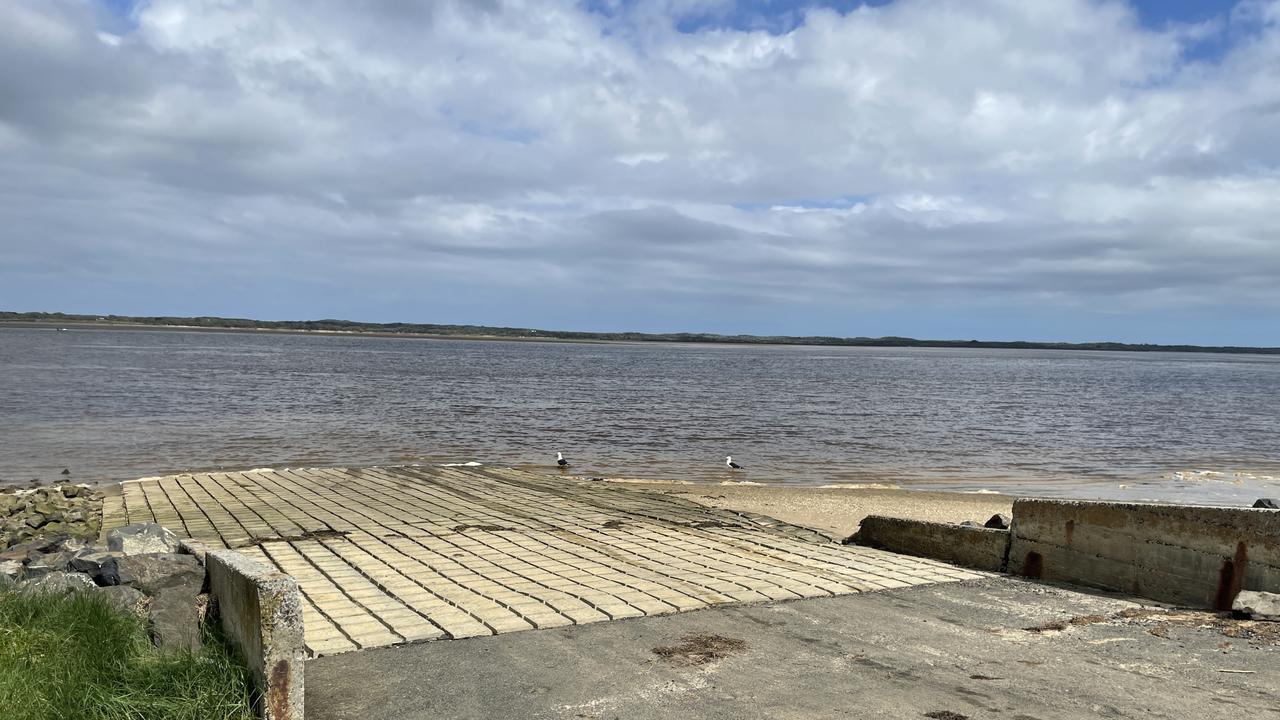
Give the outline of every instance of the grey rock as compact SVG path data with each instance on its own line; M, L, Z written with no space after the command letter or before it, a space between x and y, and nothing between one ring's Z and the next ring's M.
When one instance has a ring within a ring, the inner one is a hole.
M78 552L69 560L68 565L71 570L86 574L100 585L108 585L115 584L103 580L103 566L108 560L123 557L123 553L112 551L90 548Z
M11 546L0 552L0 560L17 560L21 562L26 561L32 552L43 553L56 552L62 549L62 544L68 538L53 536L36 538Z
M994 529L1009 529L1011 524L1011 518L1007 515L998 513L990 517L982 527Z
M1238 593L1232 607L1233 612L1257 620L1273 622L1280 622L1280 594L1256 591L1249 591L1245 590Z
M108 536L108 549L130 555L162 553L173 553L179 550L178 538L170 531L157 524L151 523L139 523L130 525L111 531Z
M147 618L150 604L150 598L137 589L127 586L98 587L98 592L109 600L111 604L120 609L133 614L141 618Z
M23 566L21 562L16 560L0 560L0 586L6 582L11 583L16 583L23 575Z
M202 591L205 574L204 569L195 557L188 555L164 553L142 555L122 555L105 559L100 566L101 577L99 581L106 585L129 585L149 595L156 595L161 589L176 588L184 589L191 597Z
M74 553L66 552L40 553L32 552L28 557L24 570L24 578L30 580L40 578L54 572L62 572L68 570L69 562Z
M93 581L83 574L63 572L51 572L36 580L24 582L20 587L27 592L65 593L91 589L95 588Z
M1280 502L1273 498L1259 498L1252 506L1252 508L1267 509L1280 509Z
M197 651L201 646L200 615L197 596L179 587L165 587L152 597L148 613L148 621L153 643L159 648L168 650Z
M983 527L978 522L966 520L959 523L962 527Z

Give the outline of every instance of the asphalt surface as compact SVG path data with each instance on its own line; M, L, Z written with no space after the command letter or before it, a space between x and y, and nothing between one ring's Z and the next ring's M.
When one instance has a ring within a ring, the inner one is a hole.
M1280 718L1280 635L1275 624L1237 623L1210 614L1170 611L1159 606L1007 578L998 578L819 599L715 608L695 612L453 641L439 641L319 658L306 665L307 716L310 720L487 718L690 719L707 718L895 718L1046 720L1062 718Z

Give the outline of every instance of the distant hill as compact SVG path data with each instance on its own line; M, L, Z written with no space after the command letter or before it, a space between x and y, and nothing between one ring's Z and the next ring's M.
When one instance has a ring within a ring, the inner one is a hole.
M0 311L0 323L72 324L108 327L114 325L273 331L280 332L330 332L412 336L473 337L599 341L660 342L837 346L1039 349L1159 352L1191 352L1280 354L1280 347L1255 347L1140 344L1110 342L1072 343L1050 342L955 340L925 340L903 337L855 337L724 335L709 333L649 333L627 332L602 333L485 326L411 323L366 323L332 319L297 321L274 321L213 317L147 317L108 315L104 316L33 312L23 313Z

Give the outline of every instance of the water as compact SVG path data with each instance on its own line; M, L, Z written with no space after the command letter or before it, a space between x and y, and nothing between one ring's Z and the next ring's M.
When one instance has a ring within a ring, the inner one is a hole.
M1043 351L635 344L566 344L196 332L0 329L0 485L56 479L65 466L76 480L107 481L193 470L320 465L465 462L552 467L556 450L564 451L578 473L602 476L816 485L885 483L909 487L1047 495L1235 503L1280 491L1280 356ZM730 475L722 463L729 453L748 470Z

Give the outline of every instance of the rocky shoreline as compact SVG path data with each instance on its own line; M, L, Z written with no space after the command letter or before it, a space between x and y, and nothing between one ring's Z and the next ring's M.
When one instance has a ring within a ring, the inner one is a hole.
M10 585L20 592L46 593L91 592L100 594L117 607L136 616L144 622L155 645L165 650L196 651L202 645L202 626L208 605L205 569L199 557L186 552L175 534L157 524L136 524L110 531L105 544L96 544L71 534L42 532L47 525L35 529L37 537L7 546L0 553L0 590Z
M97 539L102 529L102 513L104 493L85 484L62 484L0 492L0 549L40 537L63 536L88 541Z

